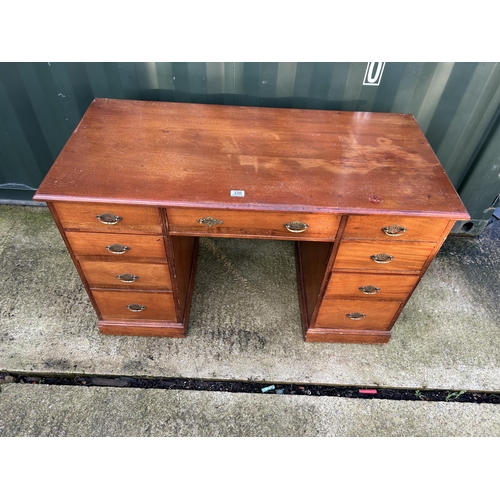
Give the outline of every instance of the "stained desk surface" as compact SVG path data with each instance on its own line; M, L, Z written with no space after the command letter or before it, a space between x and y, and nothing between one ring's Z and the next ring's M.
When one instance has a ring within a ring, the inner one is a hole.
M247 107L104 99L95 99L41 185L34 199L80 201L100 201L161 206L173 206L370 214L384 213L469 218L466 210L429 144L412 115L400 114ZM243 190L244 197L231 197L231 190Z

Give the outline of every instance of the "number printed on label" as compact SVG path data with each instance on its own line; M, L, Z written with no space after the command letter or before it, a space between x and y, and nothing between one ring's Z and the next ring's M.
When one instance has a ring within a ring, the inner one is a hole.
M245 195L245 191L243 190L231 190L230 193L231 197L244 197Z

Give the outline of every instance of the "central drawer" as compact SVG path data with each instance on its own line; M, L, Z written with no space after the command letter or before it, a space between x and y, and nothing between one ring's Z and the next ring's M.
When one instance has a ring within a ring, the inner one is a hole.
M206 236L224 236L251 237L255 236L279 239L300 239L334 241L340 222L340 215L313 213L265 211L219 210L196 208L167 208L167 215L170 235L182 234Z
M153 320L176 321L175 307L172 293L161 292L111 291L93 290L93 295L104 320L113 319L128 320Z

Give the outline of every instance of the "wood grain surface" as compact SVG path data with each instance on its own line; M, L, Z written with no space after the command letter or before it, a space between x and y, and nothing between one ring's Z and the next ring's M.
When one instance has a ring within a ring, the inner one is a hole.
M360 344L386 344L390 339L392 332L388 331L350 330L334 329L324 328L310 328L305 336L305 340L309 342L351 343Z
M329 281L325 296L328 297L350 297L363 298L367 300L405 300L408 295L412 292L419 278L418 275L411 274L409 275L399 274L397 275L362 272L364 273L355 273L333 272ZM371 294L366 294L361 291L359 287L366 287L371 286L378 288L378 292Z
M343 238L348 239L373 239L396 242L401 241L418 241L439 242L442 238L444 232L450 220L446 219L423 217L409 217L389 215L378 215L364 216L350 215L343 233ZM392 226L398 226L406 230L401 234L394 236L390 236L382 230Z
M126 261L130 259L166 259L165 248L162 236L127 234L101 233L95 233L73 232L67 231L66 236L76 256L104 256L112 258L116 261ZM112 254L105 247L117 244L130 247L124 254Z
M99 320L98 327L102 334L124 336L139 336L162 337L185 338L185 327L183 324L161 321L141 321L137 320L130 322L115 320Z
M34 200L68 200L167 206L235 208L370 214L387 212L464 219L468 215L455 190L426 139L412 115L404 114L267 108L105 99L95 99L35 194ZM244 190L244 197L231 197L231 190Z
M62 225L66 229L99 232L109 232L118 233L122 232L135 233L143 233L162 234L162 230L158 208L152 207L140 207L132 205L120 205L105 203L78 203L56 202L53 205L58 215ZM107 212L122 218L116 224L105 224L99 221L96 216L105 214Z
M117 319L129 321L162 320L176 322L176 312L172 293L133 291L113 291L93 290L93 294L102 316L103 320L112 319ZM127 309L127 305L133 304L138 304L146 307L144 310L139 312L134 312Z
M359 240L342 240L334 265L334 269L360 269L380 272L403 271L412 271L419 272L431 254L436 244L430 243ZM387 263L377 263L370 256L378 254L386 254L392 256L393 260Z
M172 290L169 266L166 264L146 263L130 261L105 261L87 260L80 258L79 263L85 274L86 279L91 287L121 288L126 289L153 289ZM129 284L119 280L118 275L130 274L138 278Z
M320 328L349 329L360 330L388 330L394 317L398 311L401 305L399 302L362 300L347 299L345 300L329 298L325 298L321 304L315 327ZM346 315L352 313L360 313L365 314L365 318L358 320L352 320Z
M202 236L255 237L298 240L302 239L313 240L326 240L331 241L335 239L340 220L340 215L315 213L277 212L267 211L263 212L235 210L225 210L194 208L167 208L167 214L170 234L189 234ZM292 232L287 229L285 224L297 221L309 226L302 232ZM209 217L221 222L211 227L197 221Z

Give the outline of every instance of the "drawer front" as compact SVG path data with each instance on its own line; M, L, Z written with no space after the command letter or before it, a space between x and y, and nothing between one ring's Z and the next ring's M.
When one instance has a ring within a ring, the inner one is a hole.
M139 262L119 262L80 260L80 264L85 274L87 281L91 287L102 287L132 289L154 289L171 290L172 288L168 264L137 263Z
M160 292L113 291L92 290L92 292L104 320L112 319L131 320L153 320L176 321L175 307L172 293Z
M401 302L361 300L347 300L331 299L325 298L322 302L318 315L315 327L324 328L362 330L388 330L394 317L400 308Z
M435 243L396 242L351 240L343 240L340 245L339 250L334 265L334 269L353 269L374 270L382 272L401 271L419 271L430 256L435 247Z
M396 275L373 273L350 273L332 272L325 295L326 297L345 296L361 298L372 301L377 300L399 300L403 301L413 290L418 280L418 275Z
M72 249L76 256L112 256L124 260L131 258L159 258L164 259L166 258L163 236L143 235L117 234L97 233L65 232ZM115 251L123 253L112 253ZM108 251L107 247L111 247Z
M139 206L111 204L55 202L54 206L61 222L65 229L69 229L99 232L105 232L122 233L120 232L162 234L162 228L158 208Z
M174 234L181 234L204 235L251 237L256 236L280 239L291 239L334 240L340 221L340 216L330 214L244 211L232 210L193 209L188 208L168 208L167 215L169 226L169 233Z
M408 217L377 215L373 216L349 216L346 226L343 233L343 238L352 239L373 239L389 241L419 241L438 242L442 237L445 229L450 219L422 217Z

